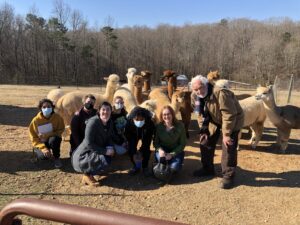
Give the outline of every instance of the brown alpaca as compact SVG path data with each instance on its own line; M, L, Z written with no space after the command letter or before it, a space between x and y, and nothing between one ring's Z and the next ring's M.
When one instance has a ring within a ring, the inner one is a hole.
M142 75L134 75L132 80L133 82L133 94L136 99L137 103L137 104L141 104L145 98L144 97L142 93L142 89L144 84L144 79Z
M175 91L177 87L177 76L175 71L170 70L166 70L165 72L164 70L163 77L162 75L161 80L167 81L168 87L167 86L168 91L168 95L169 99L171 99L173 94Z
M220 79L220 75L218 71L218 70L214 71L210 71L207 75L207 78L209 82L213 85L214 85L216 81Z
M191 115L193 111L193 109L191 105L191 92L189 91L178 90L174 92L173 96L175 95L177 99L183 99L183 100L179 105L179 110L181 115L182 121L184 125L186 133L186 137L189 138L189 127L191 119Z
M287 148L289 137L290 137L291 129L300 129L300 108L292 105L278 106L276 104L274 98L272 86L266 87L258 87L256 97L258 99L262 99L266 112L266 113L270 120L277 129L277 143L280 147L280 149L284 154Z
M150 71L146 70L145 71L141 71L141 75L144 79L144 90L142 91L146 92L150 92L151 88L151 77L152 73Z

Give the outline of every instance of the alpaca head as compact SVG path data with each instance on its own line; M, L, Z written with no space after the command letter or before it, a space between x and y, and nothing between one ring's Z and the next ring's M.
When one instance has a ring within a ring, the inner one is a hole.
M162 81L167 80L169 80L170 77L172 77L176 76L176 72L172 70L166 70L163 72L163 76L161 78Z
M133 76L136 74L137 70L134 68L128 68L128 72L127 72L126 76L128 80L132 81Z
M116 74L112 74L110 75L108 76L110 77L104 77L104 80L108 81L107 82L107 87L109 87L109 88L114 90L118 88L119 87L119 83L120 79L118 75Z
M141 76L143 76L144 80L147 80L151 77L152 73L150 71L146 70L145 71L141 71Z
M219 78L220 80L220 75L218 71L218 70L214 71L210 71L207 75L207 77L208 81L212 84L216 84L215 83Z
M132 80L133 82L134 87L138 88L142 88L144 83L144 79L143 76L139 75L134 75Z
M182 91L177 91L173 93L172 97L173 98L171 99L173 104L175 102L180 105L183 103L184 103L185 96L186 92Z
M256 97L257 100L269 101L272 97L273 96L273 92L272 85L271 85L267 87L258 87L256 93L255 97Z

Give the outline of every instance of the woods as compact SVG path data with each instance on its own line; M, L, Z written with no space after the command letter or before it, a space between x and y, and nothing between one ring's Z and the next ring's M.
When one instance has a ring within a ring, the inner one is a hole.
M13 7L6 3L0 7L0 82L12 84L80 85L103 84L102 77L115 73L119 74L121 78L125 78L127 67L134 67L139 70L150 70L153 74L152 83L157 84L164 69L171 69L180 74L186 74L189 78L197 74L206 74L211 70L218 69L224 78L255 84L259 83L263 84L272 82L276 76L284 78L293 74L297 79L300 69L300 27L299 22L292 21L287 18L258 21L246 19L223 19L219 22L210 24L186 25L180 27L163 24L159 25L155 28L140 26L118 28L114 26L113 19L109 19L103 26L91 27L79 10L73 10L61 1L55 1L53 8L54 16L50 18L43 18L33 11L21 16L14 13Z

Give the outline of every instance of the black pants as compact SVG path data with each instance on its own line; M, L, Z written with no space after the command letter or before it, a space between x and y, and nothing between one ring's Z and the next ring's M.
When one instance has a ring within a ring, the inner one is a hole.
M235 131L230 136L233 142L233 144L229 146L225 146L223 142L222 143L222 156L221 160L222 174L224 178L231 178L234 176L236 165L237 167L237 155L238 137L239 131ZM208 142L204 145L200 145L201 155L201 162L203 166L203 169L210 171L214 170L214 165L213 163L216 145L220 135L220 129L217 129L215 133L213 135L208 138Z
M62 138L57 136L53 136L49 138L45 144L47 148L51 149L54 157L56 159L60 158L60 147L62 140Z
M142 147L141 145L140 151L142 154L143 159L142 162L142 168L147 168L151 153L150 150L151 139L149 139L149 140L145 138L146 139L141 139L142 142ZM140 139L133 139L135 138L128 140L128 147L129 147L128 151L130 158L130 159L134 166L135 166L135 163L133 157L136 154L137 150L137 146L138 142Z

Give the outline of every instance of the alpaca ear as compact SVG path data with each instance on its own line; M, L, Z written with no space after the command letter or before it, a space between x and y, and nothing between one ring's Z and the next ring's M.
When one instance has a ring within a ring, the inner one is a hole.
M108 79L108 77L103 77L103 79L107 81Z

